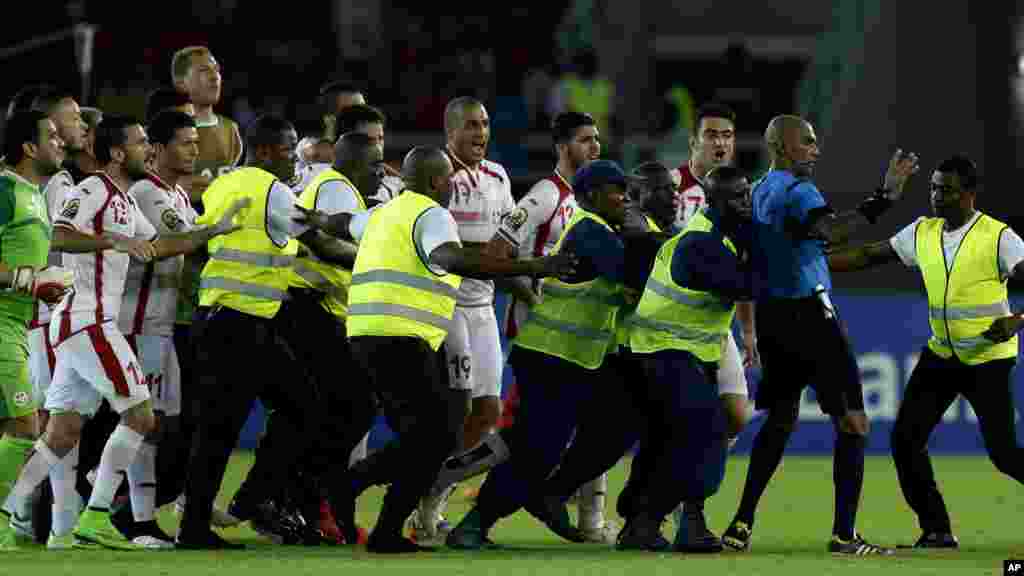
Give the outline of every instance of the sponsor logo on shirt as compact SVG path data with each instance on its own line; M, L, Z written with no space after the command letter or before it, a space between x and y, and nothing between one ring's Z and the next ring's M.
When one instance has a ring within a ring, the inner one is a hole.
M73 220L77 214L80 206L80 199L75 198L64 203L60 214L62 218L69 220Z
M166 208L161 215L161 219L164 225L170 230L178 230L182 226L183 222L177 212L171 208Z
M524 207L519 207L505 215L502 220L503 220L502 224L514 231L518 231L526 222L528 218L528 214Z

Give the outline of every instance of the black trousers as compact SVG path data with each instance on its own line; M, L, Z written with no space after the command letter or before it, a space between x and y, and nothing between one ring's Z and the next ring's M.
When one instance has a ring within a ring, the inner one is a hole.
M275 320L280 332L300 363L307 367L317 391L318 403L306 409L311 419L317 422L317 431L307 458L295 469L286 487L271 487L268 491L291 487L289 498L299 506L308 520L314 520L321 498L329 487L337 484L349 464L349 455L371 426L376 413L376 402L364 379L353 363L344 323L321 305L321 296L311 291L289 290L290 299L284 303ZM256 463L239 493L261 492L253 485L264 482L263 467L277 465L269 458L260 458L262 452L273 446L279 419L272 413L268 423L268 432L257 451Z
M358 336L349 339L357 374L366 382L373 393L389 427L399 435L399 442L375 453L349 470L362 485L390 483L375 530L375 535L388 538L400 536L403 523L432 485L443 462L458 446L468 408L468 393L450 389L443 348L435 353L421 338ZM357 441L369 430L375 413L370 413L361 429L352 429L352 437Z
M255 399L273 407L280 429L275 442L256 458L269 464L262 468L266 486L282 486L289 472L307 457L310 438L319 433L306 411L318 402L315 389L310 383L306 368L298 362L273 321L245 314L228 308L221 307L210 310L203 319L192 325L197 376L193 400L194 432L185 487L187 503L179 534L189 538L202 538L209 530L213 502L219 490L228 460Z
M977 415L982 436L991 460L998 470L1024 484L1024 449L1017 444L1011 378L1017 359L995 360L972 366L966 365L952 358L942 359L925 347L910 377L891 436L891 449L899 481L907 502L918 517L919 524L923 532L951 532L950 519L942 496L937 486L927 447L928 437L960 393L968 400Z

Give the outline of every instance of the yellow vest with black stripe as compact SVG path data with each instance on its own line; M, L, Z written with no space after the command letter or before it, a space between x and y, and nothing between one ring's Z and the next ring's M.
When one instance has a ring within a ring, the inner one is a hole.
M242 227L237 231L211 239L208 243L209 260L205 265L200 276L199 297L201 306L224 306L251 315L264 318L273 318L287 296L288 274L298 249L298 242L291 238L283 248L274 244L267 231L267 205L271 188L277 179L270 173L256 167L244 167L222 175L215 179L203 194L204 213L196 222L201 225L214 225L237 199L249 198L252 202L235 217Z
M703 362L717 362L721 358L723 342L731 326L736 304L723 302L720 298L708 292L689 289L675 284L671 274L671 265L677 245L687 234L712 231L712 222L699 211L689 221L683 231L673 237L660 248L635 314L630 317L630 348L636 353L651 353L663 350L687 350ZM735 254L736 248L729 239L723 237L723 244Z
M297 258L289 274L290 286L315 290L325 294L321 304L325 309L343 320L347 317L348 292L351 281L352 272L339 266L322 262L310 253L310 255ZM341 181L352 188L360 211L366 211L366 206L362 196L350 180L332 167L321 171L306 187L299 196L297 204L311 210L315 208L320 186L331 181Z
M929 302L929 321L933 334L928 342L929 349L942 358L955 357L965 364L974 365L997 359L1016 358L1018 351L1018 336L1002 343L995 343L981 336L996 318L1010 315L1006 280L1001 278L998 263L998 250L1000 235L1007 225L982 213L968 230L954 255L951 269L947 268L942 238L944 220L939 218L922 219L916 227L915 242L917 262L923 276Z
M417 251L414 239L414 230L417 219L427 210L440 205L427 196L407 190L399 196L376 209L370 216L361 239L352 275L348 304L347 331L349 336L376 336L421 337L436 351L445 339L453 317L457 292L463 277L453 274L439 275L430 270Z
M542 301L530 309L528 318L512 344L527 349L557 357L588 369L600 368L606 354L617 349L616 333L618 312L623 303L621 287L599 276L592 280L576 283L567 283L555 278L545 278L541 285ZM563 231L551 254L558 253L569 232L583 220L593 220L611 231L611 227L599 216L581 208L576 210Z

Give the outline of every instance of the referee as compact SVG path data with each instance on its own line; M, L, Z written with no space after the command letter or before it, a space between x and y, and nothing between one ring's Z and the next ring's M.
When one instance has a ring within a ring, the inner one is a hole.
M829 551L846 555L889 555L893 551L867 543L854 529L863 481L865 437L868 429L859 370L830 298L831 281L825 256L825 243L834 246L844 243L854 228L865 222L874 222L900 195L906 181L917 168L917 156L898 151L889 164L883 185L855 210L835 214L811 180L819 156L818 141L811 125L798 116L777 116L768 125L764 136L772 161L769 172L754 186L751 264L755 279L756 327L764 375L756 393L756 404L769 414L755 438L741 501L734 519L722 537L723 544L738 550L749 550L756 506L781 460L784 448L795 426L803 387L814 385L821 410L830 416L836 431L834 452L835 512Z
M959 393L963 395L975 410L988 454L997 469L1024 484L1024 450L1017 444L1011 379L1018 355L1018 333L1024 325L1024 315L1010 313L1006 280L1024 277L1024 240L1005 224L975 209L977 170L971 159L956 155L939 164L930 178L930 200L934 218L920 218L888 240L830 255L828 264L833 271L859 270L898 260L920 270L926 288L932 334L911 374L891 436L892 455L904 496L917 517L922 533L913 548L958 548L946 507L935 480L927 446L928 437Z
M284 183L293 177L297 136L292 124L270 114L253 120L246 133L247 165L217 178L202 195L206 211L198 223L216 222L237 199L249 199L250 203L237 217L243 228L208 242L209 259L200 278L200 321L194 325L193 339L199 367L194 408L196 421L185 489L186 507L176 541L178 549L238 548L242 546L226 542L210 529L212 506L240 431L257 397L272 407L281 424L267 433L286 436L272 439L273 450L259 453L257 459L268 459L273 466L256 465L270 475L265 486L281 486L289 470L306 457L319 432L316 392L305 370L282 339L273 321L287 295L288 271L296 257L299 240L323 260L351 266L355 259L351 248L293 221L294 195ZM234 508L234 512L256 514L255 509Z
M355 497L371 483L392 483L366 548L373 553L399 553L426 550L402 536L403 523L432 484L444 460L459 446L459 437L468 408L470 390L450 391L443 344L454 314L455 295L463 276L485 279L520 276L545 277L572 273L574 257L566 254L522 261L494 257L462 248L453 216L444 208L450 199L452 164L443 150L418 146L403 161L402 178L410 187L393 200L355 216L341 212L332 216L300 207L301 219L338 237L357 239L360 243L349 290L347 328L358 379L366 379L389 425L402 440L356 464L352 471L345 507L335 506L340 521L352 524ZM371 426L375 414L371 411L353 424L353 437L361 437Z

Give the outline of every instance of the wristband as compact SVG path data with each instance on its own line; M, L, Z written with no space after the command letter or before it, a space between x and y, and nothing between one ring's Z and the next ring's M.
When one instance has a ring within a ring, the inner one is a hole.
M888 197L888 191L883 188L878 188L874 194L866 199L858 206L857 210L872 224L876 223L880 215L887 211L893 205L893 201Z

